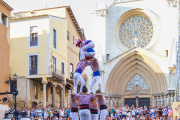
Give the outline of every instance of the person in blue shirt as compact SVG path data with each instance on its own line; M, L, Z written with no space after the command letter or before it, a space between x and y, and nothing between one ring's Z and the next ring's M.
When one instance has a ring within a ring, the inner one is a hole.
M67 109L66 111L67 115L67 119L69 117L70 113L70 109Z
M115 113L115 112L113 108L114 108L114 106L111 110L111 112L113 115L114 117Z

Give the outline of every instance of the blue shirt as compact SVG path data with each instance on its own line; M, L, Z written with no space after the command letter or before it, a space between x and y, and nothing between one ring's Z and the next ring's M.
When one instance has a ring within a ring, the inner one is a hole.
M67 109L66 111L68 116L70 113L70 109Z

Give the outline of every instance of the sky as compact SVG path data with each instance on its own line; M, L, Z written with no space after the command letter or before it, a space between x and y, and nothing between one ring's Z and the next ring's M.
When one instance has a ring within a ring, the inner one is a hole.
M91 13L93 13L96 7L96 4L99 2L105 2L107 5L107 7L111 5L111 3L115 0L3 0L14 9L11 13L16 12L29 11L39 9L43 9L47 7L48 8L63 6L70 6L76 18L78 23L81 28L84 28L86 39L91 38L90 36L91 34Z

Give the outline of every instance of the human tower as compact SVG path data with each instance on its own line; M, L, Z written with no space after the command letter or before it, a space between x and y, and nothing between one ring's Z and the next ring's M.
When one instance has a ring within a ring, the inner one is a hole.
M83 36L83 40L79 39L76 42L76 46L80 48L79 55L80 60L77 64L73 79L74 79L74 93L71 94L71 116L72 120L78 120L78 110L79 112L80 120L98 120L99 115L98 114L98 107L100 107L100 120L105 120L107 113L106 99L105 98L101 93L101 76L100 72L99 63L95 56L94 46L95 46L94 42L90 40L86 40L86 39L84 36L84 32L82 29ZM91 66L91 68L93 72L93 78L91 82L90 88L91 92L92 93L88 94L88 90L86 86L85 87L85 82L82 76L82 73L86 66ZM99 89L95 92L93 89L93 87L96 82L98 82ZM78 80L79 81L81 82L80 93L77 93Z

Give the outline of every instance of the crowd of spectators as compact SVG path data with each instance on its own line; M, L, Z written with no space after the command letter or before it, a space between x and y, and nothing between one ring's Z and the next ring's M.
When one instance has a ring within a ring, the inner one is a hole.
M117 108L118 107L109 107L108 109L108 113L106 119L107 120L173 120L173 112L172 107L168 106L160 107L162 106L157 107L159 106L152 107L151 105L148 109L146 106L142 107L127 106L126 104L126 106ZM38 107L30 109L29 108L19 109L17 107L18 115L18 120L20 120L24 114L25 113L30 119L31 120L71 120L71 119L70 115L71 111L69 108L65 109L61 108L54 108L50 106L49 106L45 108L43 107ZM13 108L9 108L9 112L13 114L14 110ZM174 120L180 120L180 117L178 116L174 116L177 118ZM98 113L100 116L100 109Z
M152 107L151 105L148 109L146 106L142 107L134 107L133 105L131 106L127 106L116 108L108 108L108 115L107 120L173 120L173 112L172 107L168 106L160 107L162 106L157 107L159 106ZM180 120L180 117L179 116L175 116L176 119L174 120Z

